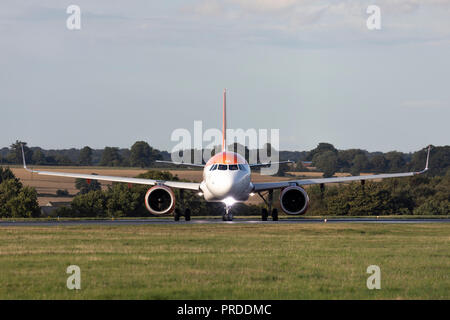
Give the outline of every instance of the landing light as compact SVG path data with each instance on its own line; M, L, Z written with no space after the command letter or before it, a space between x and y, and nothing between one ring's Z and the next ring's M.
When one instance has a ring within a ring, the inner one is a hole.
M249 196L254 196L256 194L254 193L250 193Z
M203 192L198 192L198 196L203 196Z
M226 206L230 207L231 206L235 203L236 203L236 200L234 198L230 197L226 198L222 201L224 202Z

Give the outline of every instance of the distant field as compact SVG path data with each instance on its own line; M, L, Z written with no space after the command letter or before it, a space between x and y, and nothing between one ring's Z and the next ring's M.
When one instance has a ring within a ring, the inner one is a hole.
M26 171L22 168L11 168L14 174L22 181L24 185L30 186L36 188L38 195L39 205L45 205L50 201L62 202L71 201L73 197L78 191L75 187L75 179L71 178L45 176L31 173ZM72 167L68 168L60 167L55 167L51 168L45 167L40 170L45 170L80 173L96 173L100 175L125 176L134 177L141 173L147 172L146 170L132 169L88 168ZM68 190L71 196L67 197L56 197L56 191L59 189L64 190ZM104 187L112 183L105 182L101 182Z
M311 225L175 225L38 227L0 227L0 299L450 299L450 226L446 224L385 225L353 224L315 224ZM73 264L81 268L81 291L71 291L66 288L66 267ZM366 286L366 268L373 264L381 267L381 290L368 290Z

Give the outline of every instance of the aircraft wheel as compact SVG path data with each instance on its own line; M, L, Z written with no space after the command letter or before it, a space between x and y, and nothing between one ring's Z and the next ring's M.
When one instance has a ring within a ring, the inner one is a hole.
M175 209L174 214L174 219L175 221L179 221L180 219L180 211L179 209Z
M188 207L186 210L185 208L185 214L184 212L185 219L186 221L190 221L191 219L191 211Z
M273 221L278 221L278 209L274 208L273 210L272 208L272 217Z
M267 221L268 217L268 210L265 208L264 207L261 211L262 221Z
M221 211L220 211L222 214L222 221L227 221L226 218L227 220L226 212L225 208L221 208Z
M227 213L223 214L222 219L224 221L232 221L233 219L233 215L231 213L225 214Z

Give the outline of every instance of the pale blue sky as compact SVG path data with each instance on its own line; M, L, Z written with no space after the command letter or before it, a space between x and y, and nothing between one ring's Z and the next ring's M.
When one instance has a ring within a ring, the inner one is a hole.
M130 147L135 140L145 140L159 149L169 150L177 143L169 141L172 131L178 128L193 129L193 120L204 120L204 128L221 127L221 95L224 87L228 88L228 123L231 128L279 128L281 150L307 150L326 140L339 148L362 148L371 151L399 150L406 152L417 150L431 143L437 145L449 144L450 130L450 0L386 0L382 1L332 0L262 0L116 1L70 0L39 1L1 0L0 5L0 148L18 139L46 148L67 148L88 145L97 149L106 146ZM382 15L382 31L369 31L366 27L366 9L369 4L379 4ZM66 29L66 7L71 4L80 5L82 30L72 32Z

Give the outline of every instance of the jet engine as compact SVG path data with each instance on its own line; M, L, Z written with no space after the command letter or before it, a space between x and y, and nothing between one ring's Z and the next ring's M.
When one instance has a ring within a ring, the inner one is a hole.
M307 211L309 203L309 198L306 192L303 188L296 186L291 186L283 189L280 195L280 204L282 209L286 214L293 215L299 215L303 214Z
M159 215L168 214L172 213L175 207L175 195L173 191L168 187L160 185L156 185L148 190L145 196L145 203L147 210L151 213L155 215Z

